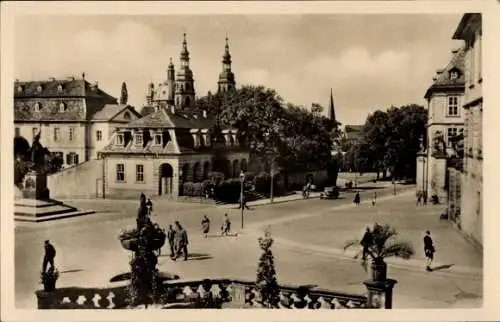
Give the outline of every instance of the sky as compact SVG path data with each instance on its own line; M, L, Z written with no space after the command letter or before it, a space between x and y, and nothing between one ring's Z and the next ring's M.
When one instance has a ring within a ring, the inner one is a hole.
M226 34L229 41L237 87L247 84L260 85L275 89L285 101L308 107L315 102L327 107L332 88L337 118L342 124L363 124L368 114L376 110L412 103L425 104L423 96L438 68L444 67L451 58L451 50L463 44L451 39L462 15L425 14L361 14L253 15L167 15L115 16L111 15L65 16L32 15L17 17L15 24L15 78L24 81L53 78L62 79L71 76L80 77L83 71L90 82L98 81L100 88L118 98L122 82L127 82L129 103L139 110L143 106L148 83L164 81L170 56L178 69L183 31L186 32L197 96L204 96L209 91L216 92Z

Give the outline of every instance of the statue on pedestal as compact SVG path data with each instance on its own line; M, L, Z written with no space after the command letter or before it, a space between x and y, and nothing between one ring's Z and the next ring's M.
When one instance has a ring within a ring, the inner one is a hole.
M40 144L40 132L34 137L32 145L29 151L29 158L28 171L25 176L23 181L24 185L23 194L25 198L40 199L49 199L49 191L47 188L47 163L46 157L49 151Z
M446 156L446 145L443 134L440 130L434 132L433 145L433 154L437 156Z

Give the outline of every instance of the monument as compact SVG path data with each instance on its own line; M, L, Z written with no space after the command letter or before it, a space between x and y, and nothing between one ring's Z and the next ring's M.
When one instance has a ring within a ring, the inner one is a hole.
M16 198L15 203L15 211L14 220L20 221L38 222L78 216L94 213L96 211L88 210L79 210L56 200L50 199L50 192L47 186L47 173L48 175L50 152L40 144L40 134L36 134L28 154L29 157L27 171L24 175L21 186L22 198Z

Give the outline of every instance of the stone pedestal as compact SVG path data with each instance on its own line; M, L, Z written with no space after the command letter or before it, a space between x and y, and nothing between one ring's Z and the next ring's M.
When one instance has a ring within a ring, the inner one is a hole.
M368 290L367 303L367 307L369 308L388 309L392 309L392 303L393 289L397 281L392 279L388 279L383 281L375 281L371 280L364 282L364 283Z
M47 176L39 173L35 171L31 171L25 175L23 182L23 197L29 199L48 200L50 195L49 191L47 187Z

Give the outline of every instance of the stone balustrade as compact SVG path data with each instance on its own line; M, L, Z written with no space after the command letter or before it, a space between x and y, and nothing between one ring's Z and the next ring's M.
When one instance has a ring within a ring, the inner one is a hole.
M159 308L177 308L181 307L200 308L263 308L260 299L260 295L254 281L248 281L228 279L198 279L190 280L185 279L181 280L167 280L162 283L163 289L161 293L164 304ZM106 288L81 288L73 287L57 289L53 292L37 291L38 309L123 309L127 307L125 300L127 280L114 287ZM351 309L373 307L369 305L367 296L344 293L302 286L280 285L280 297L279 308L298 309Z

